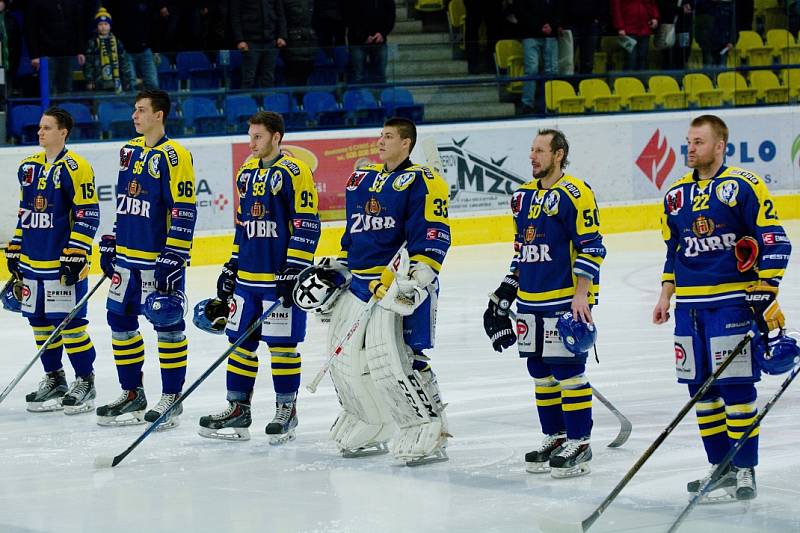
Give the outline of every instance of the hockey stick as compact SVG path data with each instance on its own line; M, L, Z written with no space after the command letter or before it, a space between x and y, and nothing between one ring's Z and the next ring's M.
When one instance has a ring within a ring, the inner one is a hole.
M629 438L632 431L632 424L629 419L622 414L618 409L597 390L594 384L592 384L592 393L618 420L620 424L620 430L614 439L606 446L613 448L622 446ZM517 320L516 313L512 310L508 308L509 317L515 321ZM489 297L493 302L497 303L498 299L494 293L490 293Z
M754 335L750 330L729 355L723 361L714 373L707 378L700 388L682 408L675 417L647 449L598 507L586 518L579 523L561 523L557 521L545 518L540 521L541 528L546 531L565 531L586 532L609 506L628 483L655 451L684 418L688 412L703 396L719 377L750 342Z
M443 173L443 166L438 149L437 142L435 137L430 136L422 139L421 144L424 153L428 164L437 174L442 175Z
M103 274L99 281L92 287L90 291L79 300L75 306L66 316L63 320L53 331L41 346L39 350L27 365L26 365L0 394L0 404L5 399L30 369L40 358L52 343L59 337L61 333L74 318L91 297L99 288L108 277Z
M742 436L737 441L730 449L703 484L695 495L694 494L687 505L669 528L668 533L673 533L678 530L680 526L689 514L699 502L700 498L707 493L712 482L727 465L731 462L733 458L744 445L752 432L756 429L766 415L787 389L800 371L800 365L794 367L790 374L783 382L777 391L764 406L751 425L744 431Z
M94 464L96 468L114 467L124 460L134 449L164 422L175 408L179 405L211 375L222 362L226 360L230 354L255 332L276 308L284 302L279 298L251 324L245 332L237 338L221 356L191 384L183 394L166 410L123 452L113 457L103 456L96 456Z

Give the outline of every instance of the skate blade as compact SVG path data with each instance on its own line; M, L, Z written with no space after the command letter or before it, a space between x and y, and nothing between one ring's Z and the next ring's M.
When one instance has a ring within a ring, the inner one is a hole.
M549 473L551 470L548 462L526 462L526 466L525 468L528 473L538 474Z
M144 415L144 410L127 413L115 416L97 416L97 424L106 427L114 427L145 424ZM119 418L121 417L127 417L125 418Z
M386 443L376 443L355 449L344 449L340 450L343 458L359 458L387 454L389 451L388 447Z
M50 412L62 410L63 406L61 402L61 398L53 399L42 402L27 402L27 411L32 412Z
M729 487L717 488L716 490L706 494L701 497L698 502L699 505L710 505L732 503L737 501L735 490L736 490L735 486ZM690 498L694 495L690 494Z
M558 479L562 479L578 477L588 475L591 471L589 465L583 465L570 468L557 468L551 467L551 477Z
M176 427L180 425L180 421L179 417L175 416L170 418L167 420L159 424L155 429L156 433L157 432L165 431ZM148 423L151 425L153 423Z
M232 441L245 441L250 440L250 434L248 428L223 428L216 430L200 426L198 430L200 436L212 439ZM232 430L232 433L224 432L226 430Z
M296 439L295 432L293 429L288 432L284 434L274 435L269 435L269 444L273 446L278 446L292 441Z
M405 465L409 467L414 467L423 465L427 464L431 464L449 461L449 458L444 450L438 450L433 453L424 457L414 458L410 460L405 460Z
M92 399L81 404L70 406L63 406L65 416L66 415L73 415L80 414L94 410L95 403Z

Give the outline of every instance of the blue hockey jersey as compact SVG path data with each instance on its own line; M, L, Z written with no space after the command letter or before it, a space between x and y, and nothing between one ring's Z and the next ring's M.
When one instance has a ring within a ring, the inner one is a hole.
M233 257L238 263L237 283L250 287L265 288L275 286L275 275L289 265L302 269L312 264L320 233L317 194L311 170L301 161L281 154L275 161L265 166L260 159L250 159L243 164L237 175L237 187L239 194Z
M575 292L577 275L592 278L589 305L598 303L600 266L606 254L601 235L597 204L592 190L586 183L570 175L564 175L549 189L540 188L540 180L535 179L521 186L512 196L511 207L515 223L515 255L510 269L518 274L519 286L517 304L520 312L537 312L544 313L568 310Z
M92 242L98 227L100 215L95 186L93 169L85 159L65 148L52 162L47 162L43 151L23 160L18 170L18 178L20 185L20 200L17 224L11 243L21 245L20 265L24 275L32 279L59 279L60 256L64 248L80 248L91 254Z
M117 264L124 267L152 269L159 254L165 249L173 250L188 262L196 220L195 181L191 154L176 142L164 137L153 147L147 147L143 136L134 139L125 144L120 151L120 167L116 189L116 218L114 230L117 244Z
M674 282L676 287L676 307L703 308L744 305L745 289L759 279L777 286L782 278L789 259L791 244L779 220L774 203L763 180L755 174L740 168L723 166L712 179L699 180L695 171L686 174L668 189L663 202L662 234L668 248L661 282ZM759 246L759 257L756 269L743 273L738 271L734 250L736 242L745 235L755 238Z

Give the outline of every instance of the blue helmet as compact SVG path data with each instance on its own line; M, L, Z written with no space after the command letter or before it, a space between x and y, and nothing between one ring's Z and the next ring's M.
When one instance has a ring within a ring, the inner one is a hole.
M795 338L782 332L778 335L769 339L767 336L760 337L757 335L752 342L754 356L760 368L766 373L772 375L778 375L791 371L800 361L800 348ZM765 350L765 343L767 346Z
M13 278L11 278L2 289L2 295L0 295L0 300L1 298L3 308L9 311L18 313L21 312L21 306L20 295L22 283Z
M143 308L143 313L148 320L155 326L160 327L168 327L179 323L183 318L187 311L186 295L182 292L165 293L158 291L154 291L147 296Z
M211 298L200 301L195 305L193 315L193 322L196 327L204 331L214 334L223 334L225 330L230 310L230 306L217 298Z
M589 324L576 320L571 312L567 312L559 317L556 326L560 337L567 350L577 355L586 352L594 346L597 336L597 331L594 324Z

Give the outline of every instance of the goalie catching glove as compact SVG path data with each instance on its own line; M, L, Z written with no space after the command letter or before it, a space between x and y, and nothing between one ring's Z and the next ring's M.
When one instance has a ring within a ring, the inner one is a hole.
M369 288L379 300L378 305L383 308L403 316L410 316L425 300L429 295L427 287L434 282L436 275L430 266L424 263L417 263L411 266L407 251L403 248L399 255L399 260L383 271L380 279L370 282Z
M746 289L745 300L752 309L754 313L756 323L762 332L767 333L776 329L782 329L785 324L785 319L777 301L778 287L762 283L763 284L752 285Z
M509 274L504 279L500 286L493 294L488 303L488 307L483 316L485 332L491 341L494 350L500 352L512 346L517 339L513 324L509 316L509 309L516 299L519 283L516 277Z

